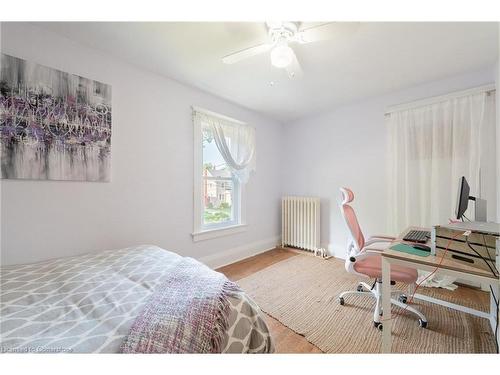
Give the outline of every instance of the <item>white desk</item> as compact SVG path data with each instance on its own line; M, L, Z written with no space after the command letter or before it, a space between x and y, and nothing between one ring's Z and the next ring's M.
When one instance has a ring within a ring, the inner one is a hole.
M431 255L427 257L422 257L393 250L387 249L382 254L382 304L383 312L382 353L390 353L392 350L392 324L391 303L390 299L391 295L390 274L391 265L395 264L431 272L435 270L441 260L441 257ZM490 272L469 266L461 262L450 259L444 259L435 274L447 275L458 278L474 282L492 286L496 296L498 296L499 286L499 279L494 277ZM420 299L475 315L489 320L493 331L496 325L496 306L490 303L490 312L487 313L426 296L419 294L415 294L414 298ZM428 321L429 326L432 326L432 321Z

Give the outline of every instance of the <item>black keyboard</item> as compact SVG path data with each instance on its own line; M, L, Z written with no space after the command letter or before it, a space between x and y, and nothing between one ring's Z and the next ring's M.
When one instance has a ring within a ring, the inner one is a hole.
M405 241L413 242L424 243L430 238L431 234L429 231L416 230L412 230L407 233L403 239Z

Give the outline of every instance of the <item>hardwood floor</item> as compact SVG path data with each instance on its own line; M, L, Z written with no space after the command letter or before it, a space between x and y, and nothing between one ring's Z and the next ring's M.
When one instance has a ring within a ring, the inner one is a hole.
M231 280L236 281L250 275L274 264L294 256L299 255L297 251L278 248L266 252L217 269L223 273ZM303 337L282 324L277 320L266 314L266 321L275 340L276 351L279 353L322 353L322 351L314 345L310 343ZM468 301L479 303L485 306L489 304L489 294L473 288L466 287L462 287L453 292L440 289L443 294L451 293L460 294L459 298Z
M271 265L297 255L297 253L292 251L277 248L269 251L227 266L219 268L217 271L225 274L230 280L235 281L248 276ZM282 324L277 320L266 314L266 321L272 335L275 340L276 352L279 353L323 353L320 349L310 343L303 337Z

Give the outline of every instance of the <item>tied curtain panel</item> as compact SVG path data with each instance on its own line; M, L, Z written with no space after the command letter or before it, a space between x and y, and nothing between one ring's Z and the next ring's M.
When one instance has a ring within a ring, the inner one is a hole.
M198 111L194 111L195 121L199 121L203 129L210 130L219 151L227 165L240 183L244 184L248 181L251 172L256 170L256 152L255 129L247 124L229 120Z
M420 107L392 112L386 119L389 136L388 146L389 188L388 225L392 233L399 233L409 226L431 227L435 225L448 223L450 218L455 218L455 210L460 176L465 176L471 188L470 195L488 199L489 218L495 218L496 197L495 102L495 92L480 92L458 97L454 97ZM470 201L466 216L474 221L474 203Z

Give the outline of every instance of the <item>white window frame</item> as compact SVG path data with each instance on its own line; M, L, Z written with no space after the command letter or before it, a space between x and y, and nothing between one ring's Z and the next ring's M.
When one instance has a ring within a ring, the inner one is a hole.
M234 175L230 178L210 177L207 179L220 180L228 180L233 182L233 194L232 198L233 220L219 223L208 224L204 224L203 216L204 212L203 191L203 185L204 181L203 172L203 140L201 123L197 121L193 120L194 138L194 187L193 191L194 213L194 223L192 237L195 242L234 234L242 232L246 230L245 217L245 207L244 203L245 189L244 184L241 184ZM239 124L245 125L245 123L198 107L192 107L193 111L202 112L210 116L216 117Z

